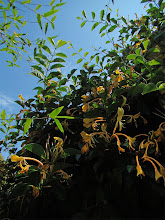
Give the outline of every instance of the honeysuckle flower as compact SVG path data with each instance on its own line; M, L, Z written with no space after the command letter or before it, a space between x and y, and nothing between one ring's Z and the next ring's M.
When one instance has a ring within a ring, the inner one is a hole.
M158 127L157 131L156 131L152 134L158 139L155 141L159 142L163 141L161 140L165 138L164 133L163 135L163 131L165 131L165 122L163 122L159 125L159 129Z
M113 132L114 134L115 132L117 127L119 126L119 131L121 131L123 127L124 127L122 122L122 118L124 114L124 109L119 107L118 106L117 119Z
M161 165L163 164L161 164L155 159L151 157L147 156L143 156L143 159L147 160L146 159L152 160L159 166L160 170L160 174L162 175L164 182L164 187L165 185L165 168Z
M90 143L88 144L93 148L92 142L94 145L95 143L95 141L93 137L92 138L92 134L88 134L84 131L83 131L80 133L82 137L84 142L86 143Z
M117 140L117 144L119 152L120 153L121 152L125 152L125 148L124 150L121 146L121 143L119 137L115 134L114 133L111 137L112 140L115 136Z
M90 107L88 103L84 104L82 107L82 111L85 112L88 110L90 110Z
M43 163L40 161L34 158L28 157L20 157L16 155L11 155L11 161L14 162L18 162L22 161L31 160L36 162L40 164L39 165L43 166Z
M126 121L128 123L132 123L132 121L133 119L136 127L137 128L138 127L136 119L138 119L140 116L143 120L144 124L147 124L147 120L142 116L140 114L140 112L134 115L124 115L129 117L128 118Z
M136 166L137 172L137 176L141 175L145 176L145 175L139 163L138 156L139 155L136 155L136 159L137 167Z
M99 86L98 88L97 86L97 92L102 93L106 92L105 91L105 90L103 86Z
M91 97L90 95L83 95L81 96L82 98L83 103L89 101Z
M98 117L96 118L84 118L83 121L84 122L83 125L84 127L88 128L92 126L94 130L98 131L98 129L96 127L99 125L96 123L103 121L104 121L103 117Z
M84 154L88 152L89 151L89 147L87 142L81 149L81 153Z
M159 178L164 177L162 175L158 170L156 166L152 160L150 159L148 158L150 157L145 156L143 162L148 161L153 165L155 172L155 178L156 182Z
M44 98L39 94L36 96L40 99L38 100L44 101Z
M74 174L69 175L65 172L63 170L59 170L55 172L58 173L61 175L61 176L63 180L64 181L60 181L60 182L64 182L69 180L73 175Z
M22 164L20 160L20 165L21 169L20 173L28 173L28 172L30 165L26 164L25 166L22 166Z
M56 149L54 155L53 161L55 161L57 158L59 154L60 153L62 157L63 153L63 148L62 147L63 143L63 139L58 137L54 137L54 139L58 141L57 146L56 144Z
M103 132L108 132L106 131L107 127L107 123L103 123L102 122L101 129Z

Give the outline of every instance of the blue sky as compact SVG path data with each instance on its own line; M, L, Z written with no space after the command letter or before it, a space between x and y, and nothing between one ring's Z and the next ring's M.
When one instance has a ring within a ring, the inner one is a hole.
M92 20L91 13L93 10L96 14L96 20L100 18L100 11L105 8L105 6L108 2L108 0L65 0L66 3L57 14L57 18L55 21L55 30L49 30L47 36L53 36L58 35L57 40L62 39L67 41L71 41L74 47L77 51L81 48L83 48L81 53L84 54L87 50L92 56L93 52L94 54L92 46L96 48L102 47L103 48L107 48L111 46L105 44L106 38L105 35L102 39L99 35L99 28L97 28L91 32L92 23L88 23L82 28L80 27L81 21L75 18L78 17L83 17L81 13L84 9L89 20ZM4 108L8 114L17 113L20 109L18 105L13 101L18 99L18 95L22 94L25 99L32 98L35 94L33 88L37 86L38 79L26 73L30 72L30 67L27 61L23 57L21 62L17 63L22 67L7 67L7 63L4 61L8 59L8 55L0 51L1 62L0 63L1 74L0 87L0 113ZM116 16L116 9L119 9L118 13L128 19L128 14L130 19L136 19L135 12L140 16L146 12L143 8L145 4L140 4L141 0L114 0L114 5L110 1L110 8L112 9L112 13L111 17ZM20 8L24 10L23 14L28 22L24 29L24 30L28 35L29 39L33 40L40 37L41 38L45 36L41 31L37 23L30 23L36 21L36 15L31 11L27 9ZM75 52L71 49L67 49L67 47L63 47L59 50L68 55L66 66L62 72L64 74L68 74L72 69L77 67L81 68L81 63L77 66L76 61L81 57L75 56L70 55ZM32 3L37 4L42 4L46 5L50 2L47 0L32 0ZM28 51L31 56L34 53L32 48L28 50ZM41 8L42 11L46 10L49 8L45 6ZM0 17L0 21L2 22L4 18ZM110 37L111 37L115 34L113 32ZM56 0L55 3L60 3ZM3 2L7 2L6 0ZM1 133L0 136L1 139Z

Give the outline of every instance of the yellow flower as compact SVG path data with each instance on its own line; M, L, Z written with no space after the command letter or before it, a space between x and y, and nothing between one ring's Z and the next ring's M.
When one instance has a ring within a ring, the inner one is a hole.
M116 137L117 141L117 147L118 145L119 154L121 152L125 152L125 148L124 150L121 146L121 144L120 140L116 134L114 134L111 136L111 140L113 137Z
M81 101L85 102L89 101L91 97L90 95L83 95L81 96L83 100Z
M150 157L145 156L144 161L142 162L148 161L153 165L155 172L155 178L156 182L159 178L164 177L162 175L158 170L156 166L152 160L150 159L148 158Z
M25 159L23 158L25 157L20 157L16 155L11 155L11 161L14 162L18 162Z
M21 99L23 101L27 101L22 97L21 93L18 97L20 98L18 99Z
M102 93L106 92L105 91L105 90L103 86L99 86L98 88L97 86L97 92Z
M28 157L20 157L16 155L11 155L11 161L13 162L17 162L21 161L19 162L23 161L30 160L34 161L38 163L42 166L43 166L43 163L40 161L34 158Z
M117 116L118 114L117 119L113 133L115 133L116 129L118 126L119 124L119 131L123 130L122 129L123 126L124 128L122 121L121 121L124 114L124 109L119 107L118 108Z
M95 143L95 141L91 134L88 134L84 131L83 131L80 133L82 137L84 142L86 143L90 143L88 144L93 148L92 142Z
M36 96L40 99L38 100L44 101L43 97L39 94Z
M137 168L137 176L141 175L145 176L145 175L139 163L138 156L139 155L136 155L136 159L137 165L136 170Z
M90 107L88 103L84 104L82 107L82 111L85 112L90 109Z
M58 141L57 145L56 146L56 152L55 150L53 161L55 161L59 153L61 153L61 157L63 154L63 148L62 147L63 143L63 139L62 139L58 137L54 137L54 139Z
M87 142L81 149L81 153L84 154L88 152L89 151L89 147Z

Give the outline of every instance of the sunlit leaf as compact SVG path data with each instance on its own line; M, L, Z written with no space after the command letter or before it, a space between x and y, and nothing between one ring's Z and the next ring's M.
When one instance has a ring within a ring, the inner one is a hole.
M87 18L86 13L83 9L82 14L87 20Z
M56 56L58 56L62 57L67 58L67 55L63 53L57 53Z
M59 107L52 111L49 115L50 118L54 118L55 117L61 112L64 107L65 106L60 106L62 107Z
M63 127L62 126L60 122L57 118L54 118L54 120L57 126L62 133L64 133Z
M43 14L44 17L48 17L58 12L59 10L60 9L56 10L52 10Z
M23 136L26 134L30 127L32 122L32 119L31 118L27 118L24 126Z
M1 113L1 119L4 120L5 120L6 116L6 113L4 109Z

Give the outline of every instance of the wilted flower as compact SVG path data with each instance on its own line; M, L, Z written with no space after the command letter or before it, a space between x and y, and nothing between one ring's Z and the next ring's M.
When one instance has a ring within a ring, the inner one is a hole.
M122 122L122 118L124 114L124 109L119 107L118 106L117 119L114 129L113 133L115 133L117 127L119 126L119 131L123 130L122 129L122 127L124 127Z

